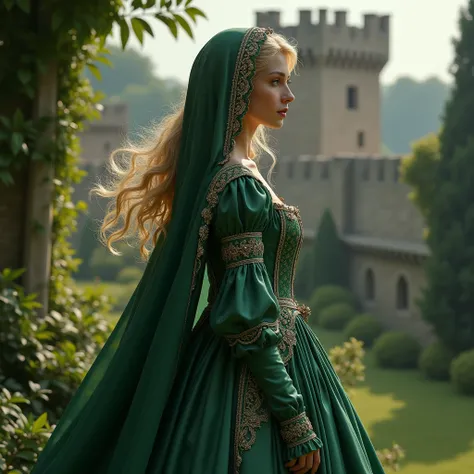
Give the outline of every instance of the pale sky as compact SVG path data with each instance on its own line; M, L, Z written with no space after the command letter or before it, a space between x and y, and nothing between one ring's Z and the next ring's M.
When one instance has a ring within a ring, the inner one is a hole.
M457 22L459 9L467 5L468 0L325 0L321 2L306 0L194 0L193 4L203 10L208 15L208 20L198 18L198 24L194 27L195 41L191 40L185 33L181 31L177 42L162 24L154 21L155 38L146 38L143 51L152 58L160 77L174 76L186 82L195 57L203 45L215 34L223 29L235 27L249 27L255 25L255 11L280 10L283 25L297 24L298 9L310 9L314 11L314 21L317 21L317 9L328 8L328 22L333 22L333 14L335 10L347 10L347 21L349 25L362 26L364 13L390 14L391 42L390 60L380 76L383 83L391 82L400 76L409 75L419 80L435 75L446 81L450 81L448 69L453 57L452 38L458 35Z

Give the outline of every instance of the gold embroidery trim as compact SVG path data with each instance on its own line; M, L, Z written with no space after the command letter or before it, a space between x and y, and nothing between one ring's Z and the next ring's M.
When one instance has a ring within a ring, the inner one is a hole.
M292 448L309 441L310 440L316 438L316 434L314 433L312 424L305 412L303 412L295 417L280 423L280 431L284 442L286 443L288 448Z
M268 328L273 329L276 334L279 334L279 319L274 322L263 322L256 326L242 332L236 335L229 335L225 336L226 339L231 347L232 347L238 344L247 345L251 344L255 342L260 338L262 333L264 329Z
M245 364L242 368L239 382L237 411L234 447L234 474L238 474L242 463L242 458L243 452L251 449L256 440L256 433L262 424L269 421L270 417L270 413L265 401L265 398L256 381Z
M204 254L205 244L209 235L209 227L213 217L214 210L218 203L220 194L228 183L242 176L255 176L250 170L240 164L232 164L224 167L219 170L214 177L209 186L206 198L207 205L201 213L203 223L200 228L192 278L191 293L194 289L196 284L196 277L201 266L201 259Z
M307 323L309 322L309 318L311 315L311 308L306 305L302 304L298 304L297 306L297 310L301 315L305 322Z
M233 268L242 265L252 263L263 262L264 246L261 232L255 232L253 233L249 233L235 234L221 239L222 247L221 252L223 261L225 262L227 268Z
M240 133L242 126L242 120L247 111L251 93L253 89L253 79L256 69L256 59L260 51L261 46L264 42L269 34L274 32L271 28L252 27L246 32L241 43L238 54L232 82L230 98L230 104L223 153L225 158L218 164L224 164L228 161L235 144L234 139Z

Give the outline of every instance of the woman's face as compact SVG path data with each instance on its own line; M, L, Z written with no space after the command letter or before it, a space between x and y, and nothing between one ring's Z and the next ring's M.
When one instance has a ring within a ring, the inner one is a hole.
M245 121L251 126L256 128L259 124L272 128L277 129L282 127L289 105L295 98L289 87L289 76L288 65L284 55L280 53L270 58L264 70L260 71L254 78L254 87L250 99L249 109L245 117Z

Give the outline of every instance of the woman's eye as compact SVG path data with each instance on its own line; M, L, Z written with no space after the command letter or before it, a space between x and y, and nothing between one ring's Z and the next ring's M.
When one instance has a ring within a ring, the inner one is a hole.
M292 82L292 80L288 80L287 83L287 84L291 84Z
M278 84L280 82L279 79L276 79L272 81L272 84Z

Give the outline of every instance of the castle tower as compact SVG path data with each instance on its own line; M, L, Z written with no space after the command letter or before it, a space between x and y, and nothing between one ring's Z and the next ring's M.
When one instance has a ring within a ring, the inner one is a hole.
M339 153L360 153L364 155L381 152L380 109L380 93L379 74L389 59L389 16L378 16L374 14L365 14L363 27L350 26L346 23L346 11L335 11L334 23L329 23L326 9L320 9L318 23L314 23L312 10L299 10L299 24L295 26L281 26L279 11L257 12L256 17L257 26L271 27L288 38L295 38L298 44L299 60L298 75L293 75L291 88L296 97L283 128L273 133L278 143L276 147L280 156L319 155L332 156Z

